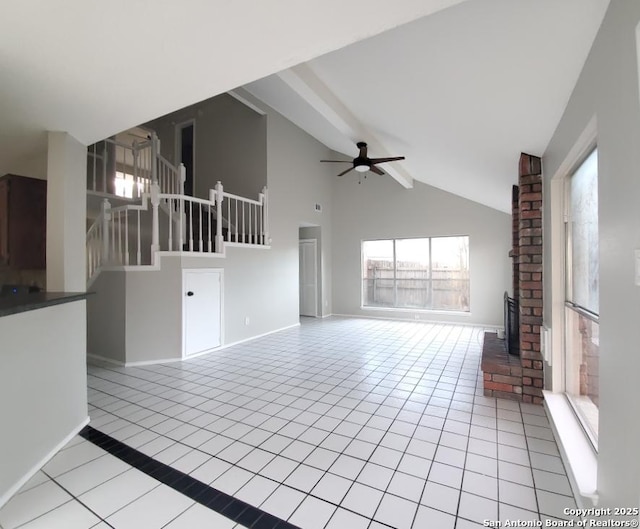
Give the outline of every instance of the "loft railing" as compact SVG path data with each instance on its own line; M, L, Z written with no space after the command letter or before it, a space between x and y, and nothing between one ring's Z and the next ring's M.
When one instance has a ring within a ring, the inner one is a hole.
M256 201L226 192L219 181L207 200L174 193L160 193L160 184L152 184L148 195L144 193L140 204L134 205L129 204L112 208L108 199L103 200L101 212L87 232L87 276L90 281L103 266L137 266L154 264L158 252L186 252L200 254L223 254L225 243L241 246L266 246L270 244L268 217L268 192L265 186Z
M152 183L157 182L160 186L161 193L183 194L185 175L184 165L174 166L160 154L160 142L156 134L152 133L148 140L126 144L109 137L88 147L87 168L87 187L88 191L120 196L125 198L140 199L146 194L150 194Z
M168 251L203 252L212 253L222 253L221 245L215 240L215 231L217 218L215 202L207 200L183 195L171 194L160 194L159 199L164 206L163 210L168 213L160 221L161 225L159 231L165 234L165 240L159 239L160 249Z
M269 244L269 236L267 202L267 188L264 187L257 200L248 199L222 191L222 184L218 182L215 190L210 191L217 194L219 189L220 201L228 226L224 236L226 242L261 245Z

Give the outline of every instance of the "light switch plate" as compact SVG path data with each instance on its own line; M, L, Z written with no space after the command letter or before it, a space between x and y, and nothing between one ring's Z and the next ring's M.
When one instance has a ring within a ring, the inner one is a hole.
M634 262L635 280L634 282L636 286L640 286L640 249L636 249L635 251L634 249Z

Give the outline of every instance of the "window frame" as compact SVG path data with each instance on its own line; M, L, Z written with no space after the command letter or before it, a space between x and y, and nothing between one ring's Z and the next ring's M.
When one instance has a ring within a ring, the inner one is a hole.
M469 315L471 311L470 295L471 291L470 249L470 235L445 235L443 236L422 236L361 239L360 244L360 309L365 310L375 310L401 312L422 312ZM465 237L467 250L466 271L468 275L467 282L467 309L459 308L450 309L446 308L402 307L397 305L397 254L396 245L397 241L425 239L428 245L428 290L427 297L433 305L433 262L432 243L433 239L456 239ZM365 305L365 280L370 279L364 276L365 266L365 254L364 247L366 242L390 241L392 245L393 273L393 306Z
M572 319L582 317L599 326L599 315L585 307L574 302L573 240L571 194L571 181L574 176L591 156L598 151L598 146L594 142L565 175L563 183L563 217L564 229L563 233L564 253L563 260L564 264L563 279L563 339L561 352L562 388L565 397L577 420L596 453L598 449L598 423L593 427L577 397L570 392L569 378L577 376L569 371L576 366L571 364L571 358L576 356L575 347L575 333L570 332L576 324ZM596 163L596 179L599 176ZM595 408L599 410L599 406L592 404Z

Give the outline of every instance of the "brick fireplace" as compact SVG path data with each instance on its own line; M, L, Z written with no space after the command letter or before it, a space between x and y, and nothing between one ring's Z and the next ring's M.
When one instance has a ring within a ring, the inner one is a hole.
M502 340L497 339L496 333L485 333L482 364L485 395L513 399L531 403L542 403L543 365L540 349L540 330L542 323L543 300L542 273L542 177L541 158L524 153L520 155L518 185L512 189L512 237L513 245L510 255L513 265L513 299L517 302L519 313L519 348L520 356L509 355Z

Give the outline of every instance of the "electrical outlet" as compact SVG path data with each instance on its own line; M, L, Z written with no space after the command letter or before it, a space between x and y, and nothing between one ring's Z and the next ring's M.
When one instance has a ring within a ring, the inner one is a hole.
M250 320L249 316L246 316L244 322L245 326L248 326L250 324Z

